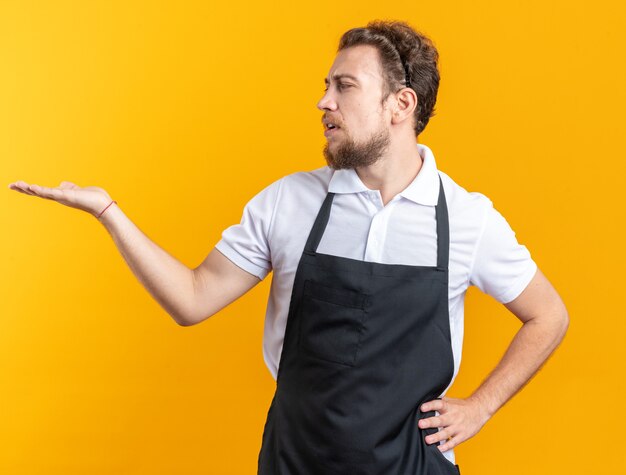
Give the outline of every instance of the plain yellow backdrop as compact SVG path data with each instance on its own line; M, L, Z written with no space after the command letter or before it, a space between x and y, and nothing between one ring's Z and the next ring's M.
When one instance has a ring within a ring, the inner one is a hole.
M572 321L564 342L532 381L510 401L475 436L454 449L463 475L516 474L626 474L624 455L624 268L625 46L625 10L621 1L357 1L337 2L67 1L0 1L0 175L5 190L1 197L0 410L0 474L255 474L263 427L275 384L262 359L262 330L271 276L239 300L200 325L180 328L135 279L103 226L89 214L5 188L15 180L55 187L63 180L104 187L145 234L189 267L198 266L229 225L239 222L244 204L265 186L288 173L324 167L321 113L316 108L342 32L375 19L403 19L432 38L440 52L441 82L435 116L418 140L432 148L439 167L463 187L489 196L565 301ZM521 323L504 307L472 287L466 298L466 329L461 370L448 396L468 397L499 360Z

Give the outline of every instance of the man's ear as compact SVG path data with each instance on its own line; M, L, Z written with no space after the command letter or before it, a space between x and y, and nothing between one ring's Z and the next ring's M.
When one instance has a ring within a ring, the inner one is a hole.
M398 96L398 115L404 119L413 115L417 106L417 95L414 90L408 87L404 87Z
M417 106L417 97L414 91L410 88L404 88L397 94L396 98L392 120L392 123L400 123L408 118L412 117Z

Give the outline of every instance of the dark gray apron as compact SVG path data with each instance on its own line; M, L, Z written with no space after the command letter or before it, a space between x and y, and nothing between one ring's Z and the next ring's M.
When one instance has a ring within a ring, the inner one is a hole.
M320 209L309 236L296 272L277 377L277 387L267 415L258 462L258 475L460 475L459 466L451 463L434 444L428 445L423 437L437 432L437 428L420 429L417 420L434 416L436 411L421 412L420 404L438 397L447 387L453 377L454 365L449 324L448 287L449 225L445 196L440 177L440 189L436 212L437 240L437 266L415 266L379 263L323 254L316 251L329 219L334 193L328 193Z

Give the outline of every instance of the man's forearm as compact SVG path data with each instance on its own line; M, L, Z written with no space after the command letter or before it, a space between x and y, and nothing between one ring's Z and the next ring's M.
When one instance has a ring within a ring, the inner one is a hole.
M176 322L182 325L186 324L185 317L189 312L193 304L194 290L193 271L165 251L147 237L123 212L117 205L113 203L103 214L99 219L112 237L118 249L133 273L154 298Z
M561 342L567 329L567 318L547 320L534 319L525 323L516 334L503 357L496 367L472 395L468 399L477 400L489 418L523 387L541 367Z

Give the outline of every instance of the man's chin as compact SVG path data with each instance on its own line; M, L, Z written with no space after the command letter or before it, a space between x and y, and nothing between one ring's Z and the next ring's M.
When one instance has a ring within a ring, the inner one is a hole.
M329 168L336 170L338 169L336 164L335 162L331 160L326 157L325 156L326 162Z
M338 170L344 168L339 165L338 164L334 156L328 151L328 147L327 145L324 149L324 153L323 154L327 164L329 168L333 169L334 170Z

